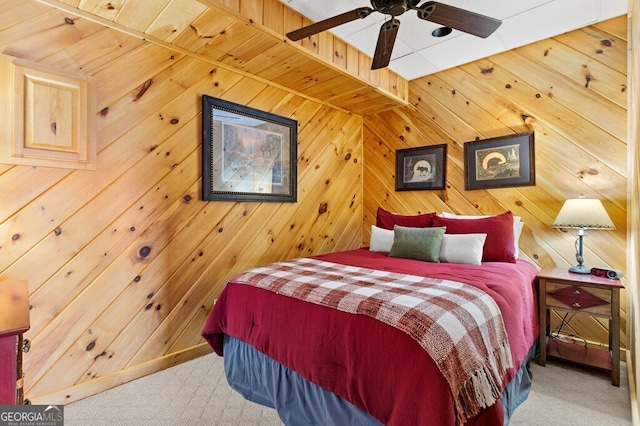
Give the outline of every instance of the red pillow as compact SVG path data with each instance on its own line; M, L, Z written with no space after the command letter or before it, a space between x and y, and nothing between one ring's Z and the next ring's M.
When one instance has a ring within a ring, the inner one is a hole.
M446 226L446 234L453 234L486 233L487 235L484 246L482 260L488 262L505 262L516 263L513 223L513 216L510 211L499 215L475 219L454 219L436 216L432 220L434 227Z
M432 221L436 214L435 212L431 213L416 215L400 215L389 212L379 207L377 211L376 226L384 229L393 230L394 225L409 227L423 228L432 226Z

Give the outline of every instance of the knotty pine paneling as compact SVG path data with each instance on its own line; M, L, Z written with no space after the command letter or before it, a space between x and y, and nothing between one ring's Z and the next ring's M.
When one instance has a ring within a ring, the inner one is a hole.
M81 17L65 20L71 15L34 1L11 0L0 15L0 48L7 53L52 67L92 75L98 84L98 170L92 172L0 165L0 279L29 279L31 294L32 349L25 357L27 397L38 403L65 403L208 352L200 337L201 327L226 277L246 268L279 260L366 245L378 205L404 214L447 210L462 213L497 213L508 209L523 217L526 224L520 243L522 257L540 265L573 265L573 234L549 227L565 199L582 192L602 199L618 229L614 232L588 232L586 254L588 263L625 269L627 156L626 114L625 19L620 18L410 82L409 106L392 109L376 93L347 89L356 85L332 80L333 73L316 70L323 83L300 79L322 103L268 82L269 78L284 84L283 70L263 66L275 60L302 76L309 62L287 46L266 41L259 52L248 44L230 56L220 49L221 66L109 29ZM204 93L298 119L299 125L298 204L200 202L200 96ZM253 34L230 16L200 11L198 2L168 2L165 10L138 9L143 2L123 1L120 16L103 8L91 11L122 26L127 22L152 36L205 53L210 37L228 29L236 38L220 38L232 49ZM464 191L463 143L476 139L530 130L536 130L537 186L471 191ZM447 190L394 192L395 149L448 143ZM302 47L331 60L338 51L337 65L394 94L403 93L406 82L391 73L369 72L366 56L325 35L302 41ZM273 0L214 0L223 7L251 17L279 34L305 24L305 20ZM606 324L578 317L571 328L593 342L606 343ZM330 107L329 102L361 112L383 111L362 118ZM165 27L170 10L181 10L173 32ZM61 2L75 8L89 3L68 0ZM625 337L626 310L622 311L622 341ZM262 76L259 80L249 77L250 70Z
M364 116L364 236L367 243L378 206L404 214L446 210L462 214L494 214L509 210L523 218L526 227L520 240L521 256L540 266L549 265L569 266L575 263L575 232L550 228L565 199L582 194L602 200L616 227L616 231L587 231L585 257L587 265L626 269L627 215L627 163L626 38L626 16L602 24L574 31L433 75L411 81L409 89L409 106ZM536 186L466 191L464 187L463 143L480 139L535 130ZM446 190L395 192L395 150L405 148L441 144L448 144ZM592 318L576 316L571 328L591 342L607 344L606 325ZM626 300L622 295L622 343L626 342Z
M628 24L629 44L628 68L629 72L628 102L629 159L629 201L628 222L630 228L627 258L628 262L628 282L634 284L628 285L629 301L629 310L628 314L630 319L627 323L627 329L629 336L628 344L630 351L629 376L632 417L636 422L640 417L638 406L639 399L638 392L640 381L637 368L640 364L638 332L640 325L640 312L637 307L640 302L637 283L640 278L640 242L637 230L640 220L640 100L638 96L640 85L640 33L640 0L631 0L629 4Z
M76 20L87 19L177 52L193 55L207 62L227 68L244 71L271 84L275 82L288 90L361 115L406 104L407 81L388 69L370 71L371 58L327 32L294 43L286 38L285 33L311 22L278 0L168 0L158 1L124 0L116 2L105 0L87 1L69 0L36 0L66 11L72 16L67 22L73 25ZM357 103L351 102L351 96L365 101Z
M239 271L268 262L361 246L362 242L362 118L235 71L143 41L79 17L70 24L67 13L32 1L9 1L11 9L22 7L34 13L0 13L0 50L57 69L84 73L93 77L97 86L98 169L92 172L5 165L0 166L0 281L17 278L29 280L32 327L25 336L33 343L24 360L26 397L37 403L66 403L209 351L200 336L201 327L227 277ZM298 203L201 202L201 97L204 93L299 120Z

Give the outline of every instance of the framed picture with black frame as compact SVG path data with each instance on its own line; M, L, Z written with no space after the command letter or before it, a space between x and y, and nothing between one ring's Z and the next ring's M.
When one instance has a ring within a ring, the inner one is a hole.
M528 186L535 186L535 164L534 131L464 143L465 190Z
M429 146L396 150L396 191L417 190L440 190L445 188L446 170L446 159L447 145L444 144Z
M202 101L203 160L202 192L203 200L278 202L297 202L297 121L292 119L213 97L203 94Z

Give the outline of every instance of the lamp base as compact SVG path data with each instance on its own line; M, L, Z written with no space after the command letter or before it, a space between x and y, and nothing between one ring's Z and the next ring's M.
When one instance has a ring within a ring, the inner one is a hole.
M591 272L590 268L584 267L586 266L579 264L581 265L572 266L574 267L569 268L569 272L575 273L586 274L590 274Z

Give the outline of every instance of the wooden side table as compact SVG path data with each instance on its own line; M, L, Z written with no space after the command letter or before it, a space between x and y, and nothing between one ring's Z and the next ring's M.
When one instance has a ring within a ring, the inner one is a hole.
M598 368L612 372L612 385L620 386L620 301L619 290L625 286L617 279L603 278L588 274L570 273L567 268L555 268L545 267L537 275L538 283L540 334L539 338L540 354L538 360L538 365L545 366L547 356L566 360L579 364ZM549 309L609 319L609 335L608 350L582 346L553 339L547 340L548 317Z
M22 361L23 342L22 334L30 328L28 297L28 281L0 281L0 405L14 405L23 403L23 384Z

